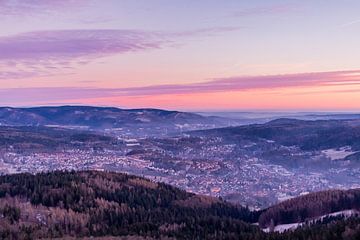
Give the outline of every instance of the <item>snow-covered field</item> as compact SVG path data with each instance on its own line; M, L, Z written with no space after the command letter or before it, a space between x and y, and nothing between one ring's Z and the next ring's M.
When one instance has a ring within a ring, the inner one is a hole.
M342 159L346 157L355 153L357 152L353 152L350 147L342 147L344 148L336 149L331 149L323 150L322 152L324 155L332 160L337 160Z
M274 227L274 232L278 232L281 233L288 230L294 230L299 227L303 225L305 223L293 223L289 224L284 224L278 225ZM270 228L269 227L262 230L265 232L270 232Z
M312 219L309 222L308 220L308 224L311 224L314 223L319 220L323 220L326 217L331 217L342 216L346 218L357 215L359 215L360 213L359 211L351 209L347 210L345 210L328 214ZM274 226L274 232L278 232L281 233L288 230L293 230L306 224L305 222L302 222L298 223L282 224ZM269 228L261 229L265 232L270 232L270 228L268 227Z

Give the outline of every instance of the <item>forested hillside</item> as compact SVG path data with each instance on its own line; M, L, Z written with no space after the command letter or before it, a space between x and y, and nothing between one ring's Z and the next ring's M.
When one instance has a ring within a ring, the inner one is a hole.
M118 236L137 235L158 238L163 236L189 239L192 235L202 239L207 238L230 238L236 236L249 240L258 231L256 227L244 222L254 222L257 218L256 213L252 213L248 209L228 204L218 199L195 195L161 183L156 183L137 177L114 173L89 171L87 172L57 172L34 175L24 174L5 176L0 177L0 210L4 216L0 221L0 238L35 238L44 237L51 238L69 236L83 237L88 236Z
M63 128L46 127L18 126L20 127L0 126L0 149L5 149L10 148L15 151L22 152L33 151L48 152L52 152L56 150L73 149L83 149L87 148L96 149L100 149L105 148L109 149L114 147L117 142L116 138L95 132L65 129Z
M360 218L356 216L348 218L338 217L327 217L309 226L304 226L296 230L283 233L266 233L253 223L257 222L260 215L260 224L266 226L269 218L278 223L287 222L331 211L353 207L357 209L359 201L359 190L343 191L332 191L313 194L282 203L265 211L251 212L246 208L230 204L220 199L192 194L165 184L153 182L143 178L117 173L92 171L70 172L59 172L43 173L35 175L27 174L8 175L0 177L0 239L76 238L89 238L112 239L117 236L126 237L122 239L214 239L289 240L348 239L352 240L359 239L360 233Z
M353 209L360 210L360 189L353 189L351 190L332 190L313 193L303 196L285 201L270 208L260 215L259 224L263 227L268 227L272 223L276 225L281 224L303 222L319 216L344 210Z

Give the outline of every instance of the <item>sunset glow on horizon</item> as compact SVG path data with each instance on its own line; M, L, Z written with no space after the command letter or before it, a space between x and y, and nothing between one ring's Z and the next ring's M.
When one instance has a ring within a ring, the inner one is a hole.
M113 0L98 1L94 0L0 0L0 102L2 106L78 105L114 106L122 108L155 108L194 111L272 110L287 111L360 111L360 32L359 1L303 1L257 0L253 1L177 0L172 1L158 0L151 1Z

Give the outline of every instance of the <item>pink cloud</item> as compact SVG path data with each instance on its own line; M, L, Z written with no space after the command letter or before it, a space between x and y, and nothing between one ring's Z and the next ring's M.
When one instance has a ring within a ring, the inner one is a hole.
M226 78L217 78L210 81L200 83L188 84L161 85L133 88L126 88L113 90L118 94L125 95L150 95L173 94L203 93L212 92L218 92L235 91L259 89L271 89L289 87L318 86L323 86L337 84L349 84L360 83L360 70L351 70L349 71L317 72L311 73L286 74L282 75L247 76L232 77Z
M258 89L273 89L291 87L322 86L327 86L335 84L360 84L360 70L352 70L350 71L316 72L312 73L306 73L260 76L245 76L213 79L207 82L192 84L156 85L152 86L128 88L84 88L74 87L52 88L18 88L0 89L0 100L3 104L8 103L25 102L30 99L35 102L38 101L44 101L48 102L55 101L76 100L96 98L107 97L134 96L154 96L168 94L185 94L242 91Z

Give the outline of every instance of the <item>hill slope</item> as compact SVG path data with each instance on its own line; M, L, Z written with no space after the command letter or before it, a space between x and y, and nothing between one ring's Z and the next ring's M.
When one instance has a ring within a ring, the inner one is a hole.
M161 109L122 109L111 107L70 106L62 106L58 107L45 107L23 108L16 108L4 107L0 108L0 125L15 126L37 126L54 125L75 128L82 128L99 130L112 129L116 129L120 131L124 134L141 135L152 135L179 132L185 130L201 129L215 127L228 126L231 120L218 117L205 117L197 114L184 112L160 110ZM138 130L142 127L142 131Z
M320 216L345 210L360 210L360 189L352 189L350 190L331 190L313 193L302 196L282 202L269 208L260 215L259 222L260 226L267 227L272 223L276 225L281 224L287 224L307 221Z
M107 136L96 132L64 129L64 128L24 126L0 126L0 150L3 149L9 148L23 152L28 150L35 151L39 150L44 151L49 151L51 152L57 149L76 148L76 149L91 148L110 148L117 143L117 139L111 136Z
M137 235L158 238L162 236L173 237L181 239L189 239L193 236L203 239L208 239L218 237L225 239L237 236L247 239L260 230L243 221L256 221L257 216L244 208L231 205L215 198L198 196L161 183L156 183L140 178L123 174L91 171L82 172L57 172L34 175L26 174L0 176L0 211L4 217L0 219L0 238L50 238L70 236L75 237L98 236L116 236Z
M19 239L58 238L64 239L93 237L101 239L114 239L112 237L129 236L123 239L234 239L269 240L297 240L338 239L355 240L360 236L360 218L356 217L346 218L324 219L311 225L307 225L295 230L282 233L265 233L251 223L258 220L260 216L268 215L271 208L264 212L251 212L245 208L229 204L220 199L191 194L165 184L152 182L143 178L116 173L92 171L82 171L78 172L54 172L35 175L23 174L0 176L0 239ZM315 193L306 197L302 197L292 201L304 202L302 206L306 210L307 199L315 200L328 206L327 196L334 194L327 193ZM352 193L343 191L335 191L334 196L341 196L337 199L352 199ZM294 211L290 208L286 209L287 213L300 216L301 212ZM338 206L344 206L342 201L337 201ZM357 198L352 200L359 203ZM311 210L315 203L308 208Z
M256 141L260 139L264 139L274 141L279 144L286 146L297 146L304 150L320 150L348 146L355 150L360 150L360 120L322 120L310 121L291 119L277 119L264 124L257 124L235 127L231 127L198 131L192 132L192 135L208 136L216 136L231 140L237 140L246 139Z

